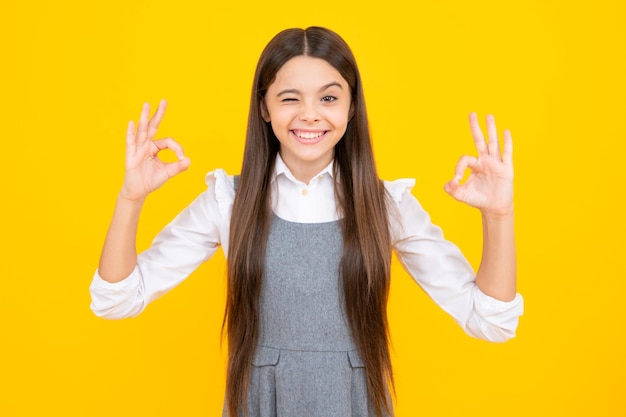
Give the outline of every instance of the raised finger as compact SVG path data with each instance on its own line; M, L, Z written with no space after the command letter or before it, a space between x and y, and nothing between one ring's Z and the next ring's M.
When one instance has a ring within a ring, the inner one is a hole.
M149 118L150 104L146 102L143 105L141 114L137 128L136 137L136 143L142 143L146 141L148 137L147 131Z
M155 140L153 141L154 145L158 148L159 151L163 150L168 149L172 150L176 155L179 160L183 160L185 157L183 149L181 145L177 143L174 139L170 138L162 138L164 139Z
M127 154L130 154L135 152L136 150L135 139L135 130L134 123L133 121L129 121L127 128L126 137L126 144Z
M158 129L160 123L164 115L167 104L166 100L161 100L158 107L153 116L150 120L148 124L148 130L147 135L148 139L154 138Z
M495 157L499 157L499 143L497 134L497 130L495 122L495 119L493 115L487 115L486 120L487 125L488 143L488 150L490 155Z
M512 138L511 134L509 130L505 130L503 134L503 152L502 159L505 164L512 165L512 161L513 147Z
M479 155L484 155L488 153L487 146L482 132L479 125L477 116L475 112L471 112L469 118L470 127L474 142Z

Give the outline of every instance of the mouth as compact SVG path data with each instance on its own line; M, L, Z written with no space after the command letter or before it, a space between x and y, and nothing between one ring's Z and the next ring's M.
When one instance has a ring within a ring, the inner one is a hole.
M314 144L319 142L324 139L329 131L325 130L305 130L295 129L290 131L294 138L299 142L305 144Z

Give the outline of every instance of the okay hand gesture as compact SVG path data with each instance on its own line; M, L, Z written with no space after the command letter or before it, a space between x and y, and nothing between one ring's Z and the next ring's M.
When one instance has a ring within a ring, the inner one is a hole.
M446 184L444 188L454 198L471 206L480 209L483 214L506 215L513 212L513 175L512 152L513 148L511 134L507 129L503 134L503 152L500 149L494 117L489 114L486 118L488 141L486 141L481 130L475 113L471 113L469 118L471 131L478 154L478 157L465 155L460 158L455 168L455 177ZM471 173L467 181L460 183L466 169L470 169Z
M128 200L137 201L144 199L149 193L159 188L170 178L187 169L191 161L185 156L182 148L173 138L154 139L159 125L164 115L167 103L162 99L154 115L150 119L150 104L144 103L136 131L133 120L129 122L126 137L126 160L124 184L120 195ZM159 151L170 149L176 154L178 161L170 163L164 162L158 158Z

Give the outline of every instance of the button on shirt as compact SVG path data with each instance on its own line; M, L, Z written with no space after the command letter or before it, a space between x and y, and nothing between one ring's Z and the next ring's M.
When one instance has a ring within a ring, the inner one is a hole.
M519 317L523 312L523 299L518 293L513 301L506 302L495 299L483 293L476 285L474 271L456 246L444 238L440 228L432 224L428 215L410 192L415 182L412 178L383 183L390 197L389 215L393 249L399 260L411 276L440 307L450 315L469 335L491 341L504 341L514 337ZM126 279L116 283L105 282L96 271L90 289L92 300L91 307L96 315L112 319L136 316L151 302L173 288L216 252L220 245L228 257L228 240L232 206L235 194L233 178L220 169L206 175L207 190L200 195L157 235L150 248L138 255L136 268ZM273 213L284 220L301 223L318 223L339 220L335 197L332 163L306 184L296 179L278 154L272 180L271 197Z

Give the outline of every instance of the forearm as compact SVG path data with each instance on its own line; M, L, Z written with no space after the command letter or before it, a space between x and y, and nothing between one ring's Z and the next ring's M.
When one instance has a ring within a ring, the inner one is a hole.
M99 266L99 274L102 279L112 283L121 281L130 275L137 263L136 239L139 218L144 200L132 201L119 196L117 202L112 220L106 237L101 256Z
M497 299L504 301L510 301L514 299L516 294L516 255L514 233L514 217L512 209L510 213L499 215L482 215L483 223L483 252L480 266L476 278L476 283L483 293Z

